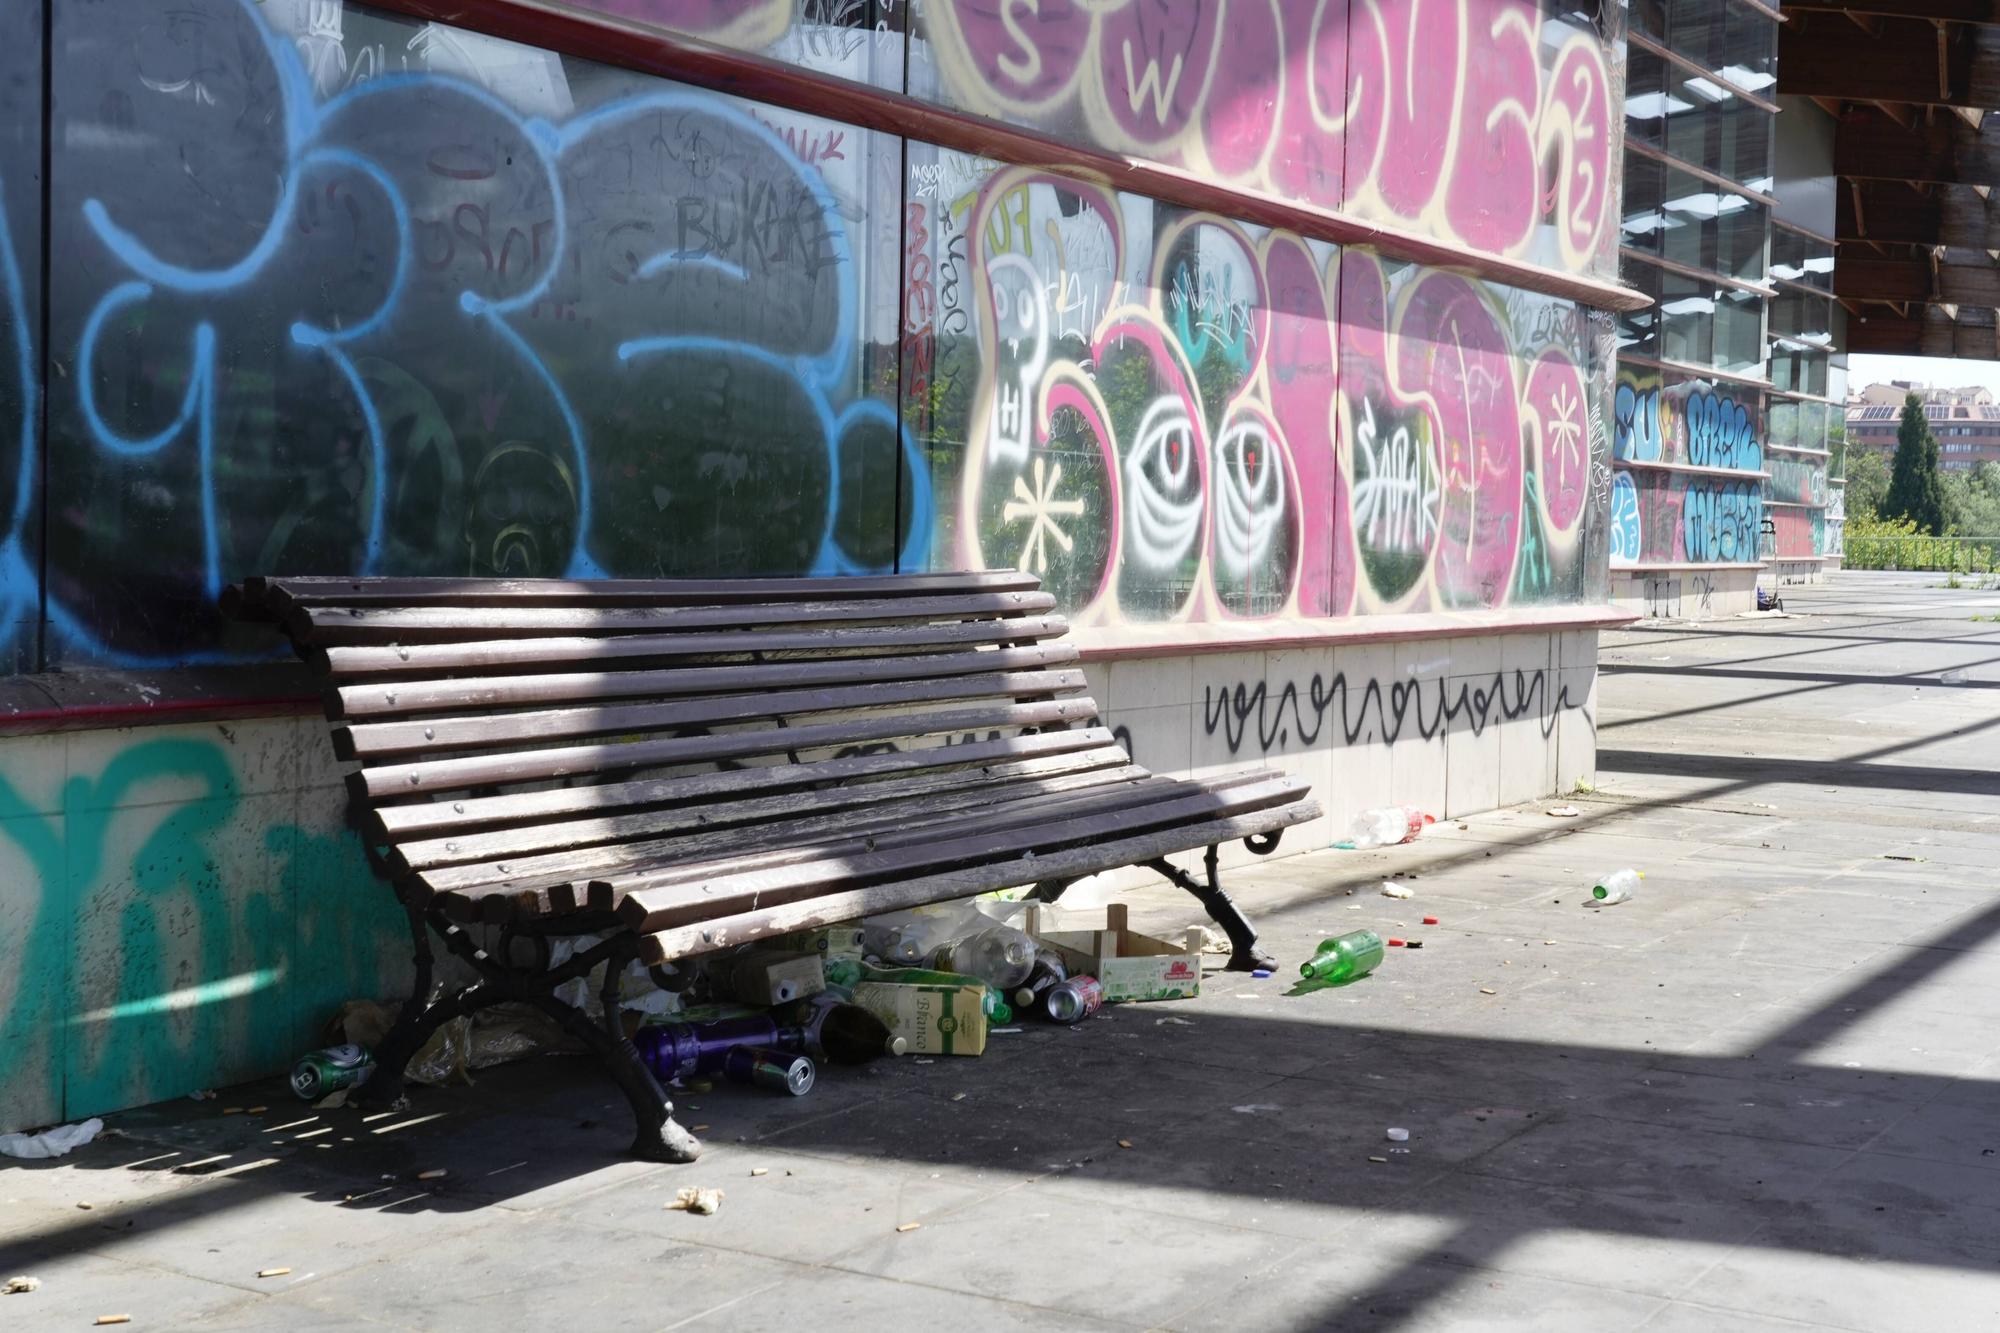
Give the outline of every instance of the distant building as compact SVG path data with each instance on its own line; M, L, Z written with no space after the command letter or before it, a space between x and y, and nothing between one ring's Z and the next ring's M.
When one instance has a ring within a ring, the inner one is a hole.
M1848 448L1869 448L1884 452L1894 452L1903 401L1909 392L1920 392L1924 401L1924 411L1939 445L1940 463L1947 470L1969 470L1982 461L2000 461L2000 408L1991 392L1983 388L1939 389L1895 382L1867 386L1848 406L1846 416Z

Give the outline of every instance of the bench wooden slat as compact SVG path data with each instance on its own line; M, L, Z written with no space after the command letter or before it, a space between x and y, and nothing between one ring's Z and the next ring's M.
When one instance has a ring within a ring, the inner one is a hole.
M341 646L308 650L308 659L341 682L363 678L433 675L453 671L533 670L558 665L574 668L583 663L598 663L606 667L750 654L850 654L1017 643L1061 638L1068 630L1064 617L1049 615L1017 618L815 628L780 627L608 637L557 636L429 644Z
M1197 820L1239 815L1302 798L1307 786L1300 778L1281 777L1221 790L1195 790L1140 809L1036 824L1031 830L973 834L885 852L862 852L706 879L697 885L650 888L644 874L607 879L610 888L627 892L618 914L632 929L651 933L696 919L752 910L839 887L908 874L942 871L982 860L1062 850L1082 842Z
M282 622L297 640L320 645L533 637L561 634L607 635L777 625L809 625L848 622L886 623L1026 615L1053 610L1056 600L1048 593L1015 591L930 597L846 599L788 603L754 603L734 606L478 607L303 607L286 614Z
M1149 861L1157 857L1273 832L1317 817L1321 809L1316 801L1303 800L1246 815L1195 822L1172 829L1106 839L1102 842L1020 860L987 863L941 873L918 876L801 899L648 934L641 941L641 960L651 964L670 962L790 931L843 923L868 916L1050 880L1062 880Z
M678 832L715 830L807 816L890 806L912 798L983 786L1003 787L1019 781L1053 778L1126 765L1130 762L1121 749L1109 744L1094 749L1005 763L922 770L913 775L862 783L784 791L764 796L725 796L710 800L688 798L625 815L539 822L522 826L474 830L401 842L394 849L401 867L424 873L435 884L441 868L606 844L626 844Z
M864 684L838 688L770 689L748 694L730 693L666 703L619 703L589 707L334 726L335 755L343 759L468 750L484 750L593 736L636 735L773 718L799 719L821 714L993 697L1017 698L1075 693L1088 687L1081 670L1036 670ZM718 668L717 689L729 686L733 669Z
M741 664L480 677L457 677L339 687L329 716L353 718L398 716L624 698L693 695L757 689L783 689L822 684L856 684L1064 666L1078 660L1074 644L1050 643L1014 647L848 659L813 659Z
M452 791L481 786L546 780L624 770L744 759L819 748L1002 728L1078 723L1095 716L1095 704L1086 698L876 716L871 714L816 725L615 744L594 744L396 764L364 769L349 778L350 786L368 798Z
M683 860L654 867L632 862L612 878L574 876L585 884L585 900L594 911L616 911L633 891L658 896L682 890L701 915L714 915L725 891L720 886L756 872L908 848L935 847L951 840L954 826L975 828L982 837L1004 830L1020 830L1006 855L1032 853L1047 829L1067 821L1126 812L1136 819L1144 817L1147 808L1195 796L1225 796L1233 790L1284 780L1286 775L1266 770L1232 773L1206 786L1138 771L1138 775L1043 796L1023 797L972 819L887 821L880 827L835 830L824 837L787 842L759 837L729 854Z
M1113 743L1112 733L1103 727L1091 727L824 760L810 765L773 765L441 801L422 800L405 804L376 804L371 811L389 840L554 819L591 812L633 810L851 782L866 783L893 775L1058 755L1094 749Z
M888 804L694 832L684 831L659 838L586 847L428 870L421 876L434 891L515 880L538 881L558 876L574 882L592 875L628 872L638 866L661 870L679 863L710 865L719 857L814 845L830 840L857 841L865 837L930 826L945 816L964 821L983 807L1002 805L1041 809L1053 798L1157 779L1129 763L1122 766L931 793ZM609 909L616 897L609 891L592 905Z
M282 610L313 605L445 606L568 605L669 605L823 600L827 592L826 578L621 579L594 580L415 577L357 578L320 576L245 579L237 605ZM841 579L842 592L857 597L907 597L971 591L1035 590L1040 584L1036 576L1012 569L884 576L855 576Z

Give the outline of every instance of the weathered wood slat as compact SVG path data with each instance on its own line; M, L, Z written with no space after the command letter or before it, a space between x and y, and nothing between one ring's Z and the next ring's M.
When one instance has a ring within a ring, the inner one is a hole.
M835 814L815 814L784 821L695 832L636 842L596 846L425 871L423 877L435 890L514 881L537 882L555 876L578 882L590 876L635 873L657 874L675 865L706 866L724 862L734 869L750 863L771 864L772 853L804 856L808 847L862 846L864 839L885 847L908 830L927 829L944 822L973 820L983 827L1014 814L1066 810L1081 795L1164 781L1128 764L1120 767L1006 784L996 783ZM594 910L609 910L618 898L608 887L603 895L589 895Z
M884 682L836 688L776 689L667 702L625 703L576 708L335 726L332 736L336 755L344 759L496 749L595 736L627 736L775 718L800 719L819 714L995 697L1019 698L1074 693L1088 687L1081 670L1033 670L980 675Z
M641 939L641 959L652 964L674 961L790 931L840 923L871 915L1055 879L1071 879L1179 852L1273 832L1317 817L1321 809L1316 801L1302 800L1246 815L1203 821L1036 856L1033 860L1010 860L887 882L793 901L649 934Z
M539 781L635 769L744 759L816 748L1002 728L1081 722L1095 716L1096 706L1086 698L876 716L870 715L808 726L626 743L594 744L386 765L350 775L349 784L368 798L454 791L478 786Z
M1092 727L818 761L811 765L777 765L443 801L375 805L373 812L388 840L557 819L593 812L648 809L845 783L869 783L895 775L1012 762L1098 749L1115 743L1109 729Z
M739 913L874 880L942 871L987 860L1018 857L1029 859L1091 841L1189 822L1238 815L1303 799L1307 788L1300 778L1280 778L1220 791L1201 790L1113 816L1086 816L1043 823L1030 830L982 833L925 842L911 847L806 860L774 868L708 878L693 886L648 887L645 875L610 879L610 888L626 890L618 915L633 929L650 933L695 920Z
M446 883L437 873L445 869L612 844L622 845L677 833L706 832L815 816L897 807L913 799L973 788L1018 790L1020 783L1054 779L1130 764L1123 751L1112 744L1095 749L1007 763L924 770L908 777L705 801L685 800L626 815L550 821L490 830L475 830L402 842L393 849L402 868L424 872L434 885ZM483 873L476 882L504 878L507 872Z
M816 628L783 627L608 637L565 636L479 640L459 643L348 646L308 650L307 659L340 681L470 671L491 672L600 664L608 670L643 664L750 654L835 654L956 648L971 645L1021 643L1062 637L1068 624L1061 616L1031 616L1018 618Z
M294 607L340 605L383 606L551 606L596 605L662 606L826 600L830 580L810 577L597 580L406 577L365 578L298 576L245 579L238 592L243 604L287 610ZM910 597L974 591L1029 591L1039 587L1039 578L1013 569L842 578L838 585L841 595L856 597Z
M955 833L976 829L982 837L1018 829L1010 843L1022 853L1033 852L1047 829L1066 822L1123 816L1121 823L1145 820L1149 808L1196 795L1225 797L1238 790L1288 779L1271 771L1233 773L1202 786L1138 771L1136 777L1066 792L998 804L974 817L911 820L901 827L892 821L833 832L820 839L758 839L747 841L740 853L657 866L633 864L607 877L573 876L586 886L585 899L594 912L617 911L632 891L641 890L656 897L681 889L699 916L714 915L713 904L721 893L713 886L752 873L815 862L855 859L865 853L888 853L900 848L935 847Z
M339 687L329 715L351 718L415 715L481 709L491 710L625 698L660 698L835 684L848 685L1065 666L1078 660L1077 648L1066 643L847 659L815 659L644 669L447 678Z
M737 606L483 607L304 607L287 614L281 621L297 640L321 646L391 642L429 642L568 634L605 635L761 626L899 622L1025 615L1053 610L1055 599L1048 593L1012 591L901 598L865 598L789 603L756 603Z

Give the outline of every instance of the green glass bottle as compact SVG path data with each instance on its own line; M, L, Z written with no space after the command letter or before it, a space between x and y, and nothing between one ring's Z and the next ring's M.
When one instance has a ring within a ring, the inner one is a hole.
M1307 979L1330 983L1346 982L1368 975L1377 967L1384 957L1385 947L1382 937L1371 929L1362 929L1323 941L1312 958L1301 965L1301 973Z

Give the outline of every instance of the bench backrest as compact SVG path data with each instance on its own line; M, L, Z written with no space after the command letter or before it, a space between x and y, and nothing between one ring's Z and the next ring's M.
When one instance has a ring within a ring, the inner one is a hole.
M1065 623L1034 575L996 571L839 579L624 580L601 581L380 578L249 579L224 599L234 615L277 622L328 682L325 702L339 756L361 762L350 788L400 876L419 892L476 897L485 887L518 906L548 908L548 892L632 854L633 840L708 839L726 847L727 831L704 832L717 801L838 812L818 791L832 784L895 781L906 791L928 771L975 761L1051 767L1110 742L1102 728L1067 729L1095 716Z

